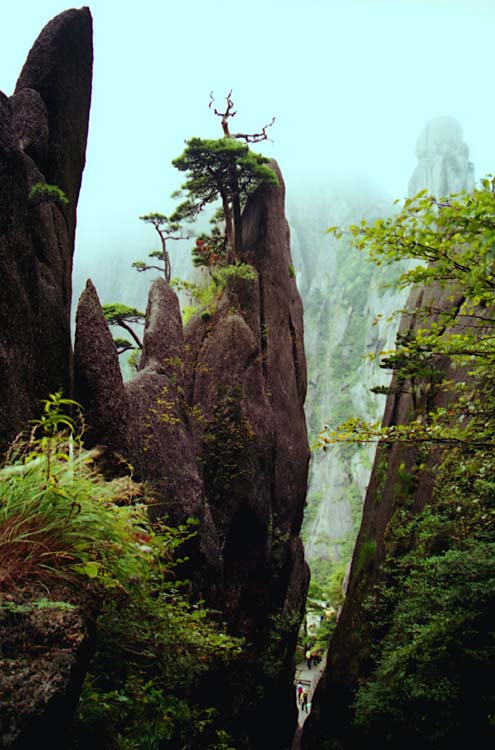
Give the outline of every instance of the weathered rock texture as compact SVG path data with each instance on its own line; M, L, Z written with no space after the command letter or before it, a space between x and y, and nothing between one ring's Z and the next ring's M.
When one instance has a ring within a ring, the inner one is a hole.
M64 12L47 25L33 46L19 79L14 96L8 98L0 91L0 273L2 280L0 307L0 440L2 448L19 432L36 413L41 399L58 390L70 393L71 377L70 308L71 302L71 276L77 203L84 164L92 81L92 23L89 9ZM33 184L46 183L60 187L70 200L66 207L52 201L32 202L28 197Z
M87 601L84 607L67 610L49 606L39 609L35 603L29 611L30 602L46 598L46 589L32 590L30 599L24 598L19 611L15 611L15 604L11 600L12 612L4 605L0 618L0 746L5 749L20 750L31 750L36 747L49 747L56 750L66 747L66 734L79 698L80 690L94 645L94 627L89 625L89 610ZM67 600L67 592L62 592L61 598Z
M280 187L262 186L248 202L243 215L244 249L241 260L252 265L254 278L231 277L214 313L194 318L183 335L177 299L163 279L156 280L151 287L146 319L143 350L138 375L124 385L117 371L117 354L111 339L103 330L105 323L93 289L89 284L79 306L75 349L77 396L86 406L93 438L122 453L134 467L138 478L149 480L156 496L156 513L168 514L175 523L191 515L200 518L197 546L193 552L191 576L208 603L222 612L232 633L246 637L246 649L229 676L215 676L215 689L207 679L203 688L222 710L226 728L248 748L286 748L296 724L292 685L292 658L309 578L298 533L302 520L309 455L303 409L306 383L301 302L290 269L289 229L284 214L284 186L279 172ZM112 422L112 407L105 394L113 394L119 405L120 422Z

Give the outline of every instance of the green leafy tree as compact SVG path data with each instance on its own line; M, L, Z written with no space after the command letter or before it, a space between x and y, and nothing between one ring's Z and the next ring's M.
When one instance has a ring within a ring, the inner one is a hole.
M415 284L427 287L433 284L446 290L444 297L449 303L440 308L432 300L413 309L401 310L398 314L407 314L415 324L407 333L398 334L395 350L381 353L383 367L393 371L395 389L409 389L416 407L418 393L445 386L446 361L455 367L462 365L468 367L472 378L480 377L495 364L495 350L493 302L495 287L495 179L488 177L471 193L458 194L439 201L423 191L413 198L406 200L401 210L392 217L349 227L348 231L357 249L368 253L372 261L378 264L394 264L401 260L409 260L409 268L400 274L396 283L400 288ZM455 403L448 409L424 410L407 424L382 427L353 417L334 431L326 427L320 434L320 444L324 446L337 441L392 443L400 442L450 444L479 441L470 431L470 418L483 407L472 388L464 382L457 384ZM334 226L329 231L339 237L344 233ZM427 408L428 400L423 399L423 405Z
M184 152L172 162L177 169L187 174L187 178L182 187L186 197L184 202L180 204L172 219L179 221L196 219L204 208L220 199L225 227L226 262L231 263L237 258L242 248L242 235L241 216L242 206L246 198L262 183L279 184L275 172L267 165L269 161L266 157L251 151L248 144L267 140L267 129L273 122L266 126L258 133L231 133L229 122L236 114L230 91L226 98L226 106L223 112L215 109L213 95L209 104L216 115L220 117L224 136L219 139L203 139L196 137L187 140Z
M361 604L366 620L356 640L370 644L366 673L357 686L353 729L358 747L366 747L373 738L380 737L384 748L427 748L441 750L465 746L475 736L480 747L491 747L495 740L495 694L491 677L495 663L493 631L495 520L494 500L495 394L495 305L495 180L488 177L472 192L438 200L424 193L406 201L401 210L390 219L353 226L348 229L358 249L369 252L374 262L392 264L401 259L417 262L399 276L398 286L418 285L443 290L441 307L436 301L438 294L418 294L419 306L405 311L412 323L408 332L399 334L395 351L383 353L382 364L394 372L393 387L413 393L413 415L406 423L381 426L353 418L335 430L322 430L320 441L324 446L337 441L407 445L403 462L394 473L396 502L383 539L379 572ZM416 477L431 486L424 499L415 494ZM364 564L361 559L374 540L363 543L354 565ZM387 461L388 450L385 446L377 456ZM431 398L444 391L449 395L439 401ZM381 502L378 490L374 501Z

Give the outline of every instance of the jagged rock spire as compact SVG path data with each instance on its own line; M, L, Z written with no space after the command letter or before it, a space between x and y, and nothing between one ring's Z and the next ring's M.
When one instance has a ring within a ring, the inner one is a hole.
M474 186L474 166L469 160L469 149L463 138L462 126L452 117L444 116L432 119L425 126L417 142L416 151L418 162L409 183L408 193L410 197L424 189L439 198L463 191L470 191Z

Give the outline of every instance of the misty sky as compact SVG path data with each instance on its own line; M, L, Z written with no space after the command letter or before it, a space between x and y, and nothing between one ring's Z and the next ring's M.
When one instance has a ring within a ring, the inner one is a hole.
M232 87L237 108L236 128L254 132L276 115L276 123L271 132L274 142L263 144L262 152L276 157L286 178L289 194L295 194L313 175L334 185L349 177L373 181L393 197L404 197L415 163L415 142L426 120L439 115L452 115L461 122L478 177L495 170L494 146L493 37L495 30L495 0L347 0L251 0L241 3L201 0L124 2L120 0L95 0L89 4L93 15L95 54L93 99L87 160L79 209L77 252L79 257L136 246L135 257L142 257L150 229L137 220L141 213L172 210L169 193L179 185L181 176L169 162L182 151L184 139L191 136L221 137L219 123L208 110L209 93L213 88L218 100ZM1 0L0 89L10 95L30 47L46 22L71 5L59 0Z

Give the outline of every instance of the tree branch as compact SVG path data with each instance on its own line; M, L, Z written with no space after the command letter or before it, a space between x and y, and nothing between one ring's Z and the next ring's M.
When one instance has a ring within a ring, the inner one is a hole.
M125 329L133 338L136 343L141 350L142 348L142 343L137 335L131 327L131 326L127 324L124 320L119 320L116 324Z

